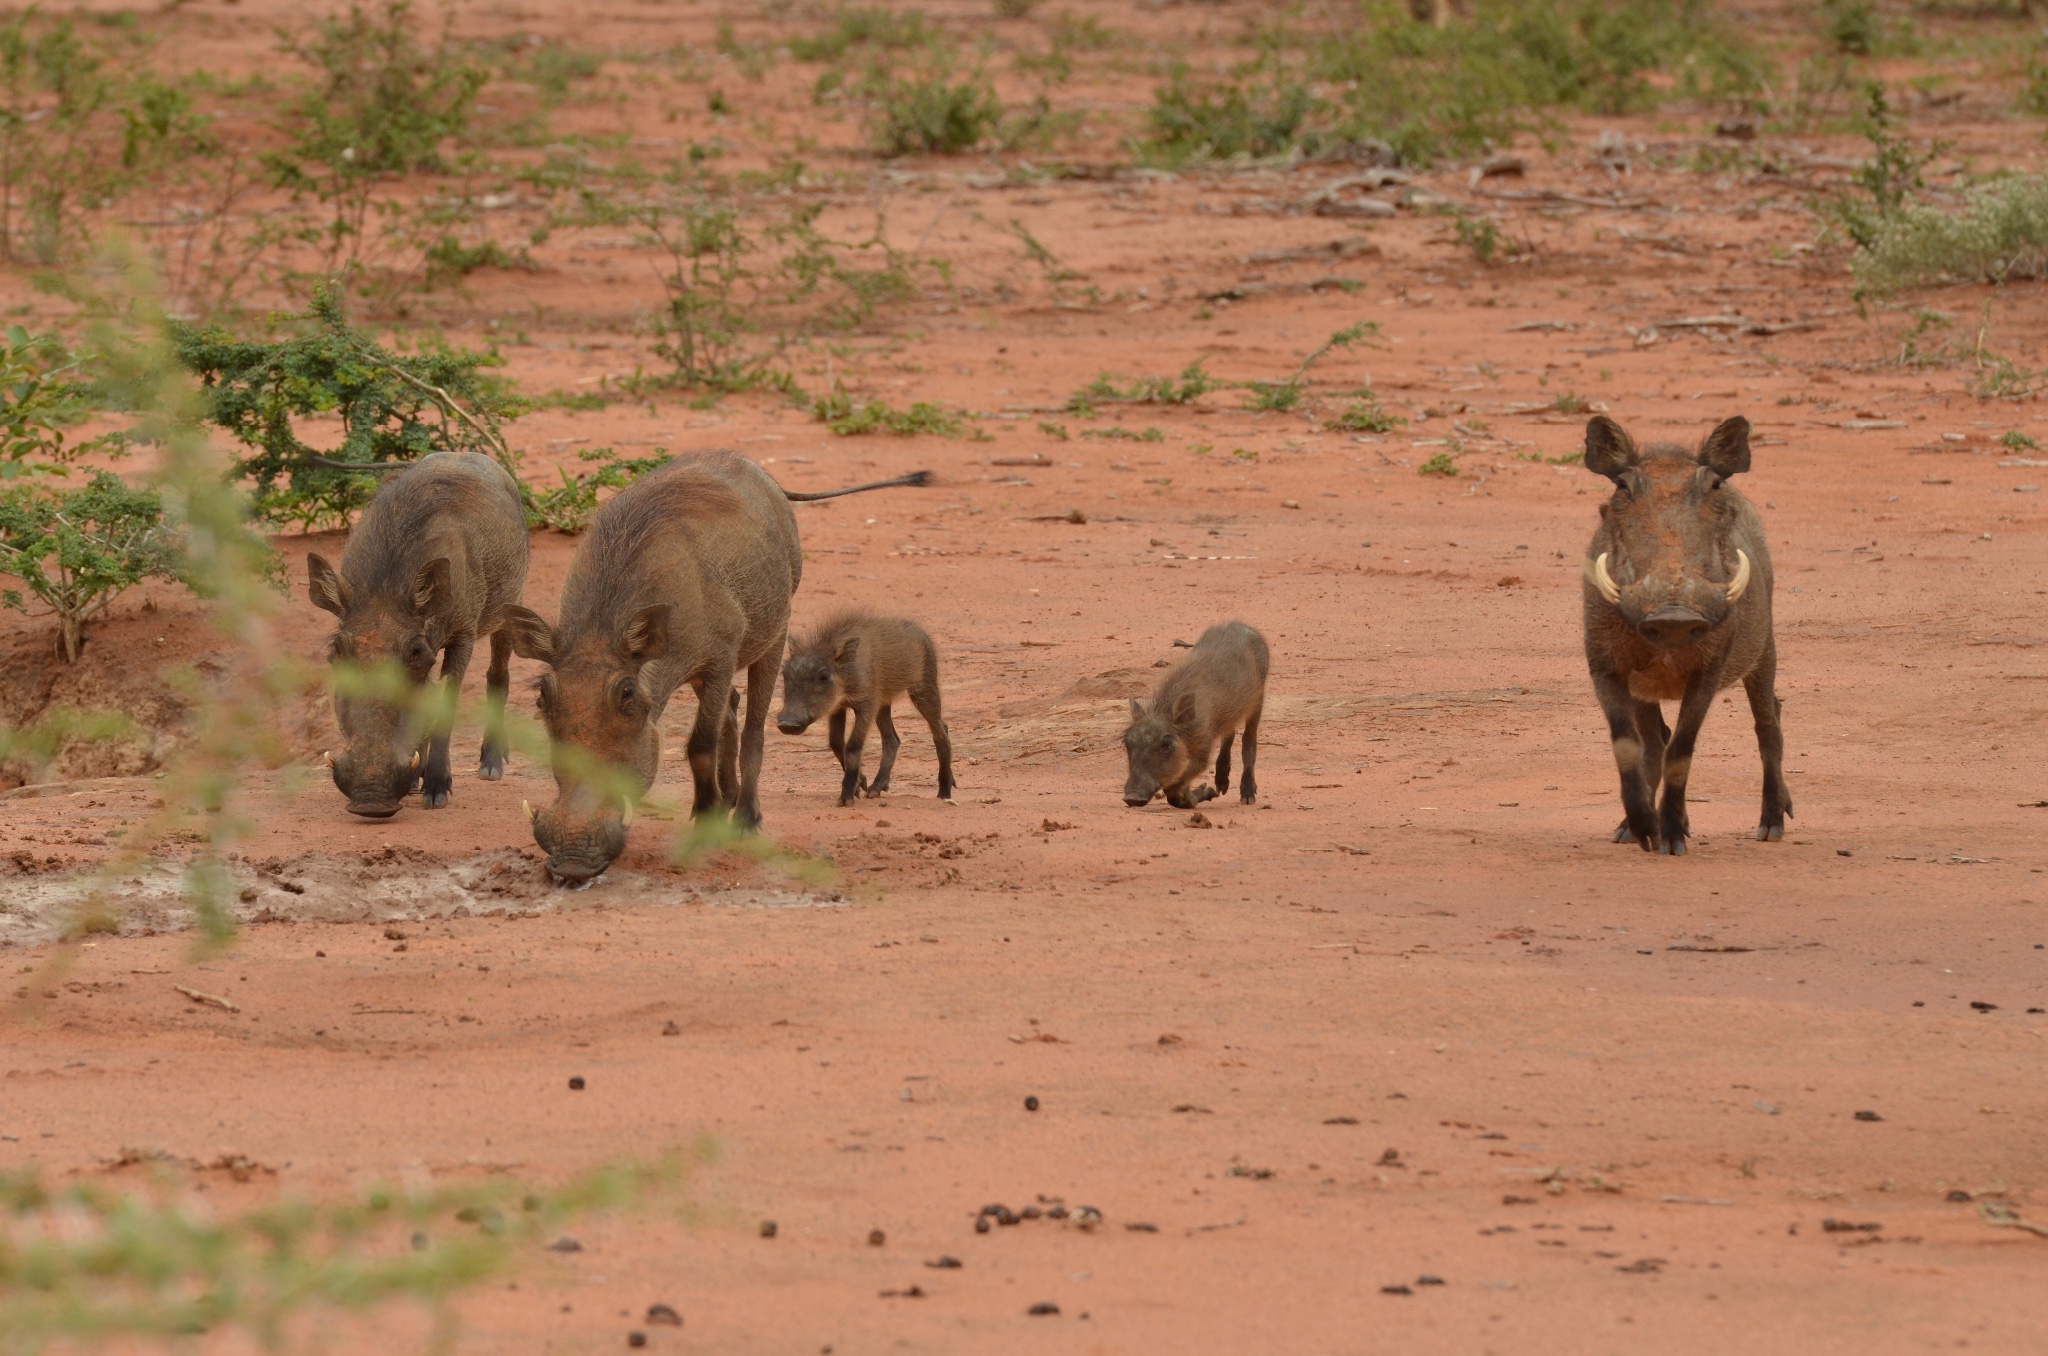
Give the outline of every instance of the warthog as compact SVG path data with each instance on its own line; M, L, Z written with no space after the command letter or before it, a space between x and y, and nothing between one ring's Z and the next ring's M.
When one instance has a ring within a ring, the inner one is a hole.
M719 452L676 458L617 493L598 510L574 557L561 599L558 627L523 606L509 609L508 626L516 652L549 665L539 684L539 709L553 741L557 798L549 809L526 808L551 871L563 880L586 880L604 871L623 849L634 803L652 784L660 763L659 721L671 696L686 683L697 694L697 715L686 745L694 786L692 815L701 816L722 803L744 828L760 824L758 783L766 716L803 562L791 503L895 485L926 483L927 473L821 494L786 493L758 465L733 453ZM734 716L734 680L743 669L747 679L744 733Z
M1689 831L1685 788L1697 736L1717 692L1742 681L1753 714L1764 774L1758 840L1780 840L1792 803L1782 769L1781 703L1775 692L1776 651L1772 616L1773 573L1763 527L1752 504L1726 482L1752 465L1748 421L1736 416L1715 427L1694 455L1673 444L1655 444L1643 452L1616 422L1599 415L1587 425L1585 467L1614 481L1616 492L1605 505L1584 566L1584 644L1595 691L1608 719L1626 816L1613 838L1672 855L1684 854ZM1666 726L1660 702L1680 701L1675 731ZM1660 779L1664 788L1660 810L1655 801Z
M509 681L510 640L503 630L506 610L521 597L528 563L528 535L518 487L493 458L470 451L431 454L396 474L380 488L349 537L339 571L318 553L307 554L310 601L341 620L331 646L331 660L374 681L378 669L401 672L411 698L400 702L390 692L336 692L335 715L346 744L332 759L332 776L353 814L389 818L417 785L428 808L445 806L452 788L448 727L428 714L427 687L436 653L441 655L446 704L452 709L478 638L490 636L486 728L478 775L492 781L503 775L506 749L503 715Z
M1169 805L1186 810L1229 791L1232 738L1242 728L1241 803L1253 804L1257 794L1255 772L1258 730L1269 668L1269 650L1261 635L1247 624L1233 621L1210 626L1185 658L1162 677L1149 711L1133 697L1130 702L1132 723L1122 735L1129 769L1123 797L1128 806L1142 807L1163 790ZM1216 749L1214 786L1189 787L1209 762L1211 749Z
M783 671L783 705L775 720L781 732L799 735L820 717L828 717L829 745L844 771L839 804L853 805L860 790L873 797L886 793L901 741L893 722L891 704L905 694L929 726L938 758L938 797L950 800L954 788L949 733L942 716L936 649L928 634L913 621L848 611L830 618L801 643L792 642ZM860 773L865 740L872 724L882 736L882 758L871 784ZM848 710L854 715L850 737L845 730Z

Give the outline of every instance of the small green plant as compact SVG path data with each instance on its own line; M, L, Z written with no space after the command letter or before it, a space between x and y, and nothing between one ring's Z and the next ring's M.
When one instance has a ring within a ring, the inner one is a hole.
M917 154L953 155L969 152L996 134L1003 124L1004 107L986 73L978 68L957 72L949 48L922 48L921 57L902 66L879 64L872 69L861 87L870 110L868 130L871 142L884 157Z
M926 402L914 402L907 410L897 411L879 398L859 403L836 382L832 394L814 399L812 415L836 434L848 436L882 433L910 436L928 434L951 437L963 436L966 431L963 416Z
M1858 193L1842 193L1822 205L1822 211L1858 249L1869 250L1888 226L1905 213L1926 188L1922 171L1942 151L1939 145L1918 151L1899 131L1899 118L1890 106L1882 85L1874 82L1868 86L1860 128L1871 144L1872 154L1850 178Z
M1307 355L1291 377L1279 383L1253 381L1242 384L1251 393L1245 408L1262 411L1290 411L1297 407L1307 391L1306 381L1310 370L1332 351L1363 343L1372 344L1379 334L1377 322L1366 321L1357 323L1333 333L1317 348Z
M525 408L486 377L483 370L501 361L492 355L441 349L414 356L396 355L350 325L332 288L316 289L307 314L282 317L295 332L275 342L238 340L221 329L174 325L177 357L203 384L205 417L249 450L232 466L233 479L253 481L256 513L269 521L314 527L345 525L381 483L376 471L441 450L475 450L494 457L517 477L516 463L498 427ZM300 438L293 420L338 415L343 437L331 452L320 452Z
M2014 451L2038 451L2041 445L2032 437L2019 430L2009 430L1998 439L2001 444Z
M1177 377L1157 376L1140 377L1122 385L1112 374L1103 373L1068 399L1068 411L1084 415L1093 414L1098 404L1145 404L1186 405L1222 385L1209 375L1199 358L1185 367Z
M1953 318L1942 312L1924 307L1915 309L1913 321L1902 334L1897 361L1900 366L1922 368L1937 365L1948 360L1946 351L1930 351L1927 345L1928 338L1937 331L1949 329L1953 326Z
M1500 257L1511 257L1519 252L1519 243L1507 236L1491 217L1474 215L1459 211L1454 214L1453 228L1456 242L1482 264L1490 264Z
M656 448L653 457L627 458L606 447L581 451L578 458L593 468L572 476L566 468L557 468L561 483L557 486L528 489L527 515L529 523L570 535L583 532L600 503L599 491L621 489L671 460L665 448Z
M1848 55L1871 56L1881 42L1883 34L1882 22L1869 0L1825 0L1822 8L1828 40L1835 50Z
M425 280L429 287L458 281L482 269L515 269L532 270L537 268L526 247L522 246L515 252L509 252L494 240L487 239L475 245L467 245L453 235L444 235L424 252Z
M131 488L110 472L99 472L83 487L66 489L49 482L19 485L0 493L0 573L14 576L58 623L58 651L67 663L77 661L87 623L129 588L149 578L181 578L176 536L165 524L162 496L155 490ZM28 613L29 604L21 589L0 590L0 605Z
M1059 441L1069 441L1071 436L1068 429L1062 424L1046 421L1039 421L1037 427L1040 432Z
M806 62L838 62L857 50L885 51L931 45L937 36L923 13L917 10L895 11L878 6L847 5L835 10L828 27L819 33L790 39L787 47L793 59Z
M1105 428L1083 430L1080 436L1085 439L1094 439L1156 443L1165 441L1165 433L1158 428L1149 426L1140 432L1113 425Z
M1453 456L1444 452L1436 452L1424 461L1418 469L1418 474L1451 478L1458 476L1459 472Z
M1555 401L1555 407L1560 414L1574 415L1586 413L1592 408L1590 402L1583 397L1573 393L1566 392L1558 395Z
M1368 393L1354 401L1328 423L1330 427L1346 431L1386 434L1408 421L1386 411L1374 396Z

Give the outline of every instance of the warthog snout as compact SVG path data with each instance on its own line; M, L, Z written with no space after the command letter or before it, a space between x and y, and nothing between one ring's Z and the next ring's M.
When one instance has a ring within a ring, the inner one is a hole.
M347 809L352 814L369 819L387 819L398 812L405 797L413 791L418 781L419 758L416 752L409 757L397 753L363 756L349 749L333 759L331 773L336 787L348 798Z
M777 727L780 732L792 735L799 735L805 732L812 722L808 719L797 719L786 715L778 717Z
M1658 646L1679 646L1691 643L1709 629L1709 620L1691 608L1669 604L1644 617L1636 629L1646 639Z

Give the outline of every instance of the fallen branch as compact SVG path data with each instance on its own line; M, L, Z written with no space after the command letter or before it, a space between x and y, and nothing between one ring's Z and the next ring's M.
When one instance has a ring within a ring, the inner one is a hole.
M173 985L175 989L197 1003L214 1005L230 1012L241 1012L240 1007L232 1001L223 997L203 992L181 985Z

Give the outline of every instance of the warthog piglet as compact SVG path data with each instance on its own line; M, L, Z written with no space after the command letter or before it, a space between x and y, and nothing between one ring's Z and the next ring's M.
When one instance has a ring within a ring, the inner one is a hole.
M901 741L893 722L891 703L905 695L929 725L937 753L939 798L950 799L954 790L949 733L942 716L936 649L928 634L913 621L853 611L831 617L802 642L792 642L783 670L783 705L776 718L781 732L799 735L819 718L827 718L830 747L843 768L840 805L853 805L860 790L872 798L887 792ZM881 761L871 784L860 775L864 744L871 725L879 728L882 740ZM850 736L845 729L848 711L854 716Z
M1129 766L1124 801L1132 807L1143 807L1163 790L1169 804L1184 810L1229 791L1232 738L1242 729L1241 803L1252 804L1256 798L1255 768L1258 731L1269 667L1269 650L1261 634L1246 624L1234 621L1210 626L1185 658L1164 676L1148 710L1134 698L1130 703L1132 723L1122 736ZM1216 750L1214 786L1189 787L1209 763L1211 750Z

